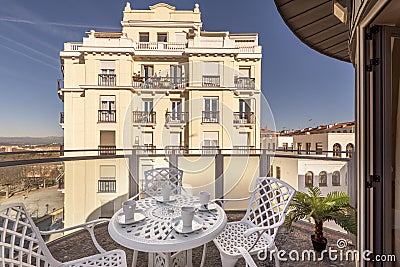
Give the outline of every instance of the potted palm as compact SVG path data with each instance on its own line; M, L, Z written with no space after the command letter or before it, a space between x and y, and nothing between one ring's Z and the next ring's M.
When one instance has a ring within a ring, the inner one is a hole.
M313 244L314 250L320 252L326 249L327 241L323 234L323 223L327 221L333 221L347 231L354 234L356 233L357 229L355 214L355 209L351 206L349 197L346 193L337 191L326 194L326 197L322 196L320 188L316 187L310 187L307 193L297 191L289 206L285 221L287 227L289 230L293 222L306 219L310 222L313 220L314 224L314 235L311 235L311 239Z

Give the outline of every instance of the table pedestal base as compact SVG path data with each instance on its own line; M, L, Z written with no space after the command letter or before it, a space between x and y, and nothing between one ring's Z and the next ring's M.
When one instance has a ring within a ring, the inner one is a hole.
M172 253L149 253L149 262L148 266L151 267L192 267L192 250L185 250L187 251L183 251Z

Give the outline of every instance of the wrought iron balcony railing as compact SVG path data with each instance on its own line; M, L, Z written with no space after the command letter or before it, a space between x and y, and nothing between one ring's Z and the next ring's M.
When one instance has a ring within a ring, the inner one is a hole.
M60 112L60 124L64 124L64 112Z
M134 111L133 112L133 123L136 124L155 124L156 122L156 112L135 111Z
M186 88L186 81L185 77L147 77L133 76L132 79L132 84L134 88L149 89L182 89Z
M212 154L217 154L219 149L219 146L202 146L201 153L205 155Z
M202 122L205 123L218 123L219 121L219 111L203 111L202 114Z
M185 124L187 123L189 119L188 112L166 112L165 119L165 123L168 124Z
M235 87L242 90L247 90L245 89L254 90L255 88L255 80L254 78L244 77L236 77L235 80Z
M205 87L220 87L220 76L218 75L203 75L202 80L202 86Z
M233 146L233 154L249 154L256 153L255 147L253 146Z
M98 122L116 122L116 110L98 110Z
M101 86L116 86L116 74L99 74L98 77L98 85Z
M114 179L100 179L102 180L98 180L98 193L115 193L116 191L116 180Z
M177 146L169 145L169 146L164 146L165 154L169 155L172 154L188 154L189 151L188 146Z
M255 116L254 112L234 112L234 116L233 123L236 124L255 124Z
M99 154L100 156L109 155L116 155L116 146L103 145L99 145L101 146L98 146Z
M152 144L147 144L143 145L136 145L132 148L135 149L137 154L155 154L156 152L156 146Z

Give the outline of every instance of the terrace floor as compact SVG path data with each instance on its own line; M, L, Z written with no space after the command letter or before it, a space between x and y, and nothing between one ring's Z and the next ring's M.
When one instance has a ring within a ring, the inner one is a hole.
M355 266L355 261L347 261L345 255L342 262L340 259L340 253L332 254L338 256L338 260L334 261L328 259L327 253L322 261L296 261L290 260L288 255L290 250L297 250L300 254L300 260L302 250L312 250L312 244L309 236L313 230L313 225L306 223L295 223L289 233L283 226L276 237L276 244L279 250L284 250L288 253L284 256L289 260L280 262L281 266ZM89 234L85 231L80 231L49 243L49 247L53 255L59 260L63 262L91 255L98 253L91 241ZM104 249L109 250L119 248L125 250L128 262L128 266L131 266L132 256L132 252L114 242L109 235L107 229L107 223L96 227L95 233L98 241ZM211 241L208 246L206 261L205 266L210 266L214 267L221 266L219 252ZM332 230L326 229L324 233L328 241L328 247L338 250L336 243L338 239L350 239L349 235ZM194 266L199 266L202 254L202 247L193 250L193 262ZM147 266L147 254L139 252L138 267L143 267ZM228 213L228 221L235 221L242 218L243 213ZM257 266L274 266L274 263L268 260L264 261L257 260L255 256ZM238 267L246 266L244 260L240 259L236 265ZM343 251L343 256L346 250L352 250L356 248L349 244ZM87 240L87 242L82 242L82 240ZM317 253L317 257L321 254Z

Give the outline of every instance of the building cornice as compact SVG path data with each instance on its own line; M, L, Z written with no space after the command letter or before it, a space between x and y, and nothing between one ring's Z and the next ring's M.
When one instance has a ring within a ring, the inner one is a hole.
M124 27L156 27L177 28L197 28L197 27L202 25L202 23L200 22L186 22L178 21L174 22L158 21L121 21L121 25Z

